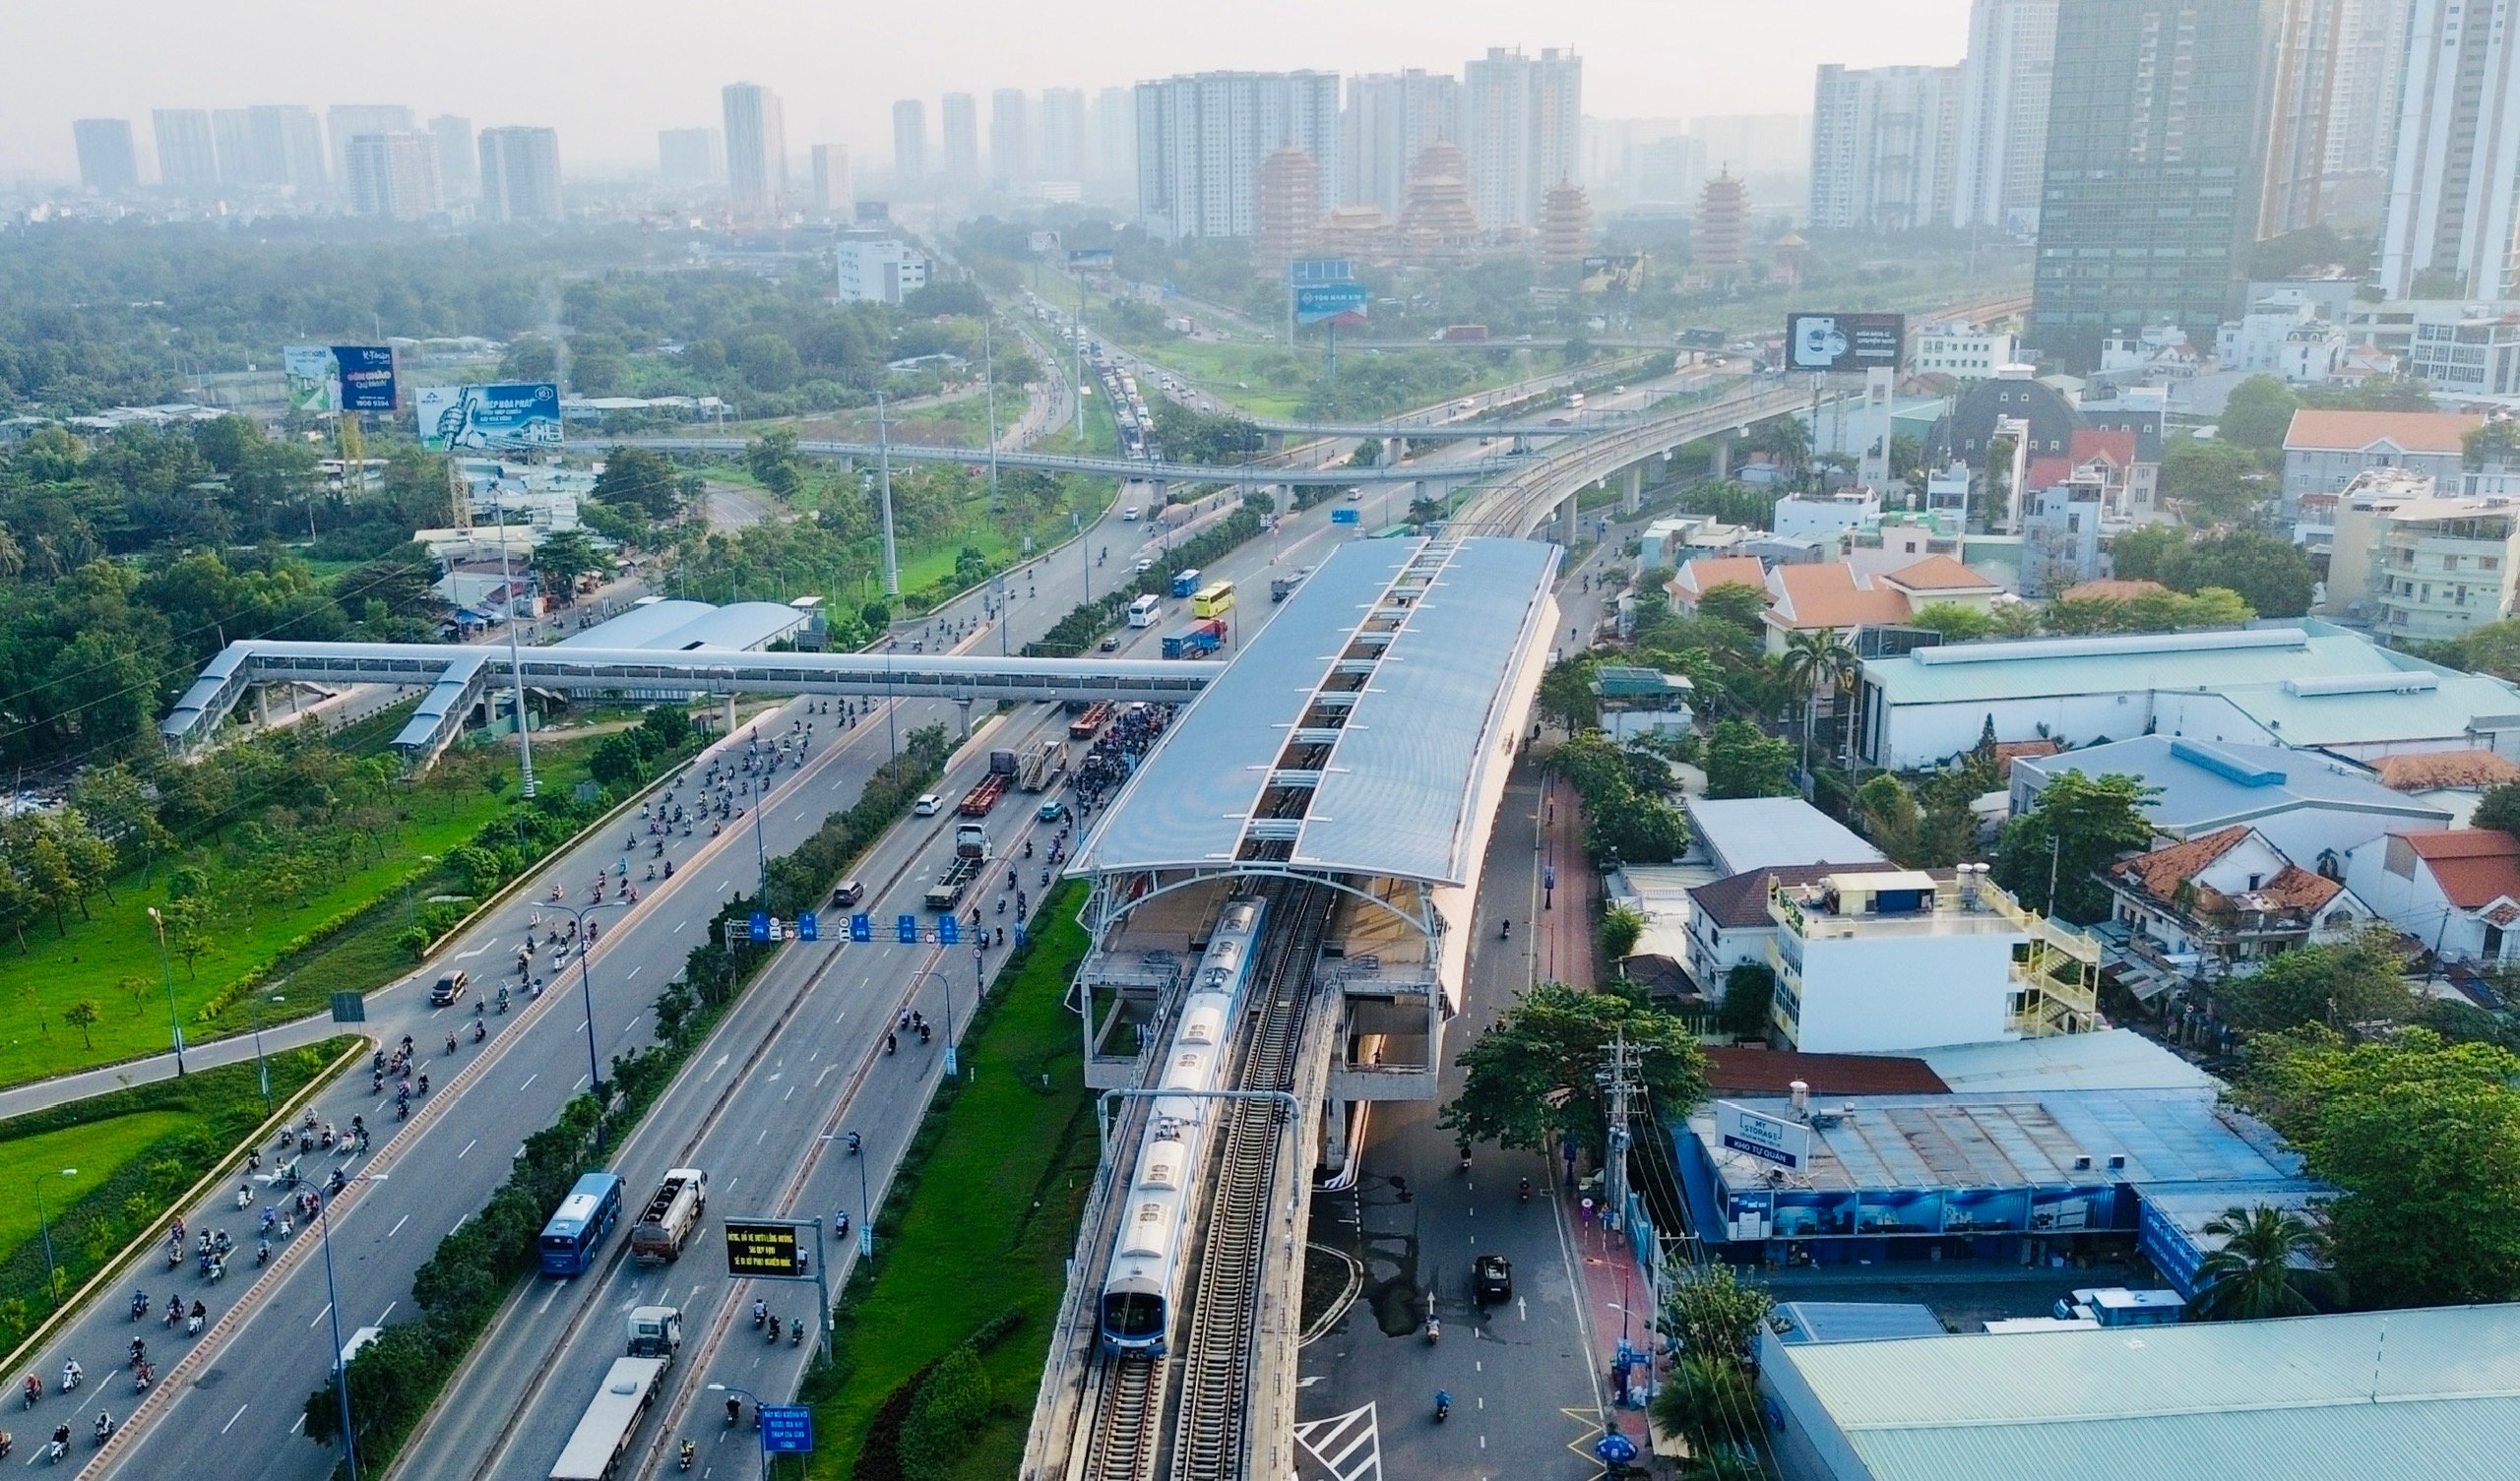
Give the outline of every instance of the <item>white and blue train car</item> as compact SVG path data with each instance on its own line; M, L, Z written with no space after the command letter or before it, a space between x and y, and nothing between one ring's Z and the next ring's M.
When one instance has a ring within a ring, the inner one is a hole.
M1220 1104L1203 1093L1221 1088L1226 1041L1259 951L1266 901L1246 896L1228 900L1192 981L1159 1088L1174 1094L1159 1095L1135 1158L1117 1238L1102 1299L1101 1328L1104 1349L1116 1355L1163 1357L1182 1282L1192 1186Z

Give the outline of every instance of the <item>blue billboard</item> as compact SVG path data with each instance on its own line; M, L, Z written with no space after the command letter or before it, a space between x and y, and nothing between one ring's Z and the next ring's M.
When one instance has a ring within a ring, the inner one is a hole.
M1349 282L1354 277L1352 260L1345 258L1292 259L1288 266L1288 280L1291 285Z
M332 346L340 376L340 409L347 411L394 411L399 403L393 352L390 346Z
M1298 325L1329 323L1355 325L1365 323L1368 292L1364 284L1350 281L1299 284L1293 287L1295 319Z
M421 388L417 400L417 428L422 445L436 451L510 451L556 447L562 442L559 390L555 383L539 382Z

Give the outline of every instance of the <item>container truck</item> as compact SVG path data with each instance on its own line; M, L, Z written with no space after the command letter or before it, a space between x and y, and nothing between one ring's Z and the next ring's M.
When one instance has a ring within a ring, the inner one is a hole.
M1106 702L1096 701L1069 724L1070 739L1087 740L1094 738L1108 721L1111 715L1111 706Z
M1224 635L1223 622L1211 619L1196 623L1163 640L1162 654L1166 659L1202 657L1214 654L1222 646Z
M1007 790L1011 777L1005 773L992 771L965 794L958 807L959 815L968 818L982 818L988 815Z
M707 1175L702 1169L686 1167L667 1170L631 1230L630 1251L634 1259L644 1265L676 1261L706 1212Z
M970 887L984 870L991 856L991 847L984 826L967 822L956 829L956 853L925 897L926 908L935 914L949 913L958 908Z

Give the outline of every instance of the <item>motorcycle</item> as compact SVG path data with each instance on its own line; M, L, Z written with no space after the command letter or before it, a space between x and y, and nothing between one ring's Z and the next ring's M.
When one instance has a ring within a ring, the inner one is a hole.
M110 1413L100 1412L94 1427L94 1440L99 1448L111 1437L115 1428L115 1423Z
M726 1426L730 1428L739 1422L742 1405L740 1398L730 1396L724 1401Z
M30 1409L41 1398L43 1390L40 1379L30 1373L22 1389L23 1406Z
M1518 1180L1518 1200L1523 1203L1528 1203L1531 1197L1532 1191L1531 1181L1527 1176Z
M249 1206L252 1201L252 1193L249 1185L241 1186L235 1200L235 1207L241 1210Z
M1511 933L1511 923L1509 919L1501 922L1500 939L1506 941L1510 941Z
M47 1462L57 1463L65 1456L70 1439L70 1427L66 1422L56 1427L46 1450Z
M129 1306L129 1320L138 1321L147 1314L151 1304L148 1297L143 1293L135 1293Z
M769 1320L767 1326L768 1344L775 1346L781 1338L783 1330L782 1319L774 1315Z
M692 1468L696 1454L695 1443L686 1439L680 1445L678 1458L678 1469L687 1472Z
M793 1348L800 1347L805 1327L800 1318L791 1323L789 1345Z
M1423 1327L1423 1339L1428 1346L1436 1345L1440 1336L1440 1322L1436 1319L1430 1316Z
M1452 1404L1449 1393L1439 1389L1435 1398L1434 1416L1437 1423L1441 1423L1448 1419Z
M78 1388L84 1380L84 1371L74 1362L66 1362L59 1384L59 1391L66 1393L73 1391Z
M484 1041L487 1032L485 1024L477 1018L473 1026L472 1037L473 1041L476 1045Z
M888 1030L885 1041L885 1051L888 1056L897 1053L898 1041L896 1033Z

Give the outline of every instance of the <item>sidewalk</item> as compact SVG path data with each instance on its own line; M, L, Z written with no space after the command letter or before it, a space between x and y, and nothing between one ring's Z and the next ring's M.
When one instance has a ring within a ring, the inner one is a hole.
M1643 1408L1621 1406L1615 1371L1623 1344L1633 1354L1647 1353L1656 1343L1649 1286L1625 1234L1606 1229L1599 1217L1572 1210L1578 1267L1583 1288L1587 1348L1601 1391L1610 1407L1611 1424L1635 1444L1640 1460L1651 1453L1650 1428ZM1631 1402L1641 1403L1648 1374L1641 1363L1629 1376Z

